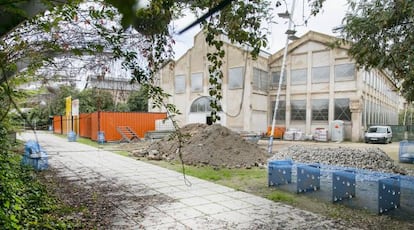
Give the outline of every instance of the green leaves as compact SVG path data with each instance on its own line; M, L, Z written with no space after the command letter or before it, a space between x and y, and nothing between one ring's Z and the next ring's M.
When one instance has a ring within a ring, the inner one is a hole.
M414 92L412 86L414 82L414 51L413 47L414 41L414 36L412 32L414 29L414 2L409 0L394 1L380 0L368 0L360 3L354 1L350 2L351 11L345 16L343 28L339 30L344 39L352 42L349 52L359 65L363 66L368 69L373 68L377 68L392 73L395 83L402 85L401 91L408 101L414 101Z
M20 165L21 155L12 154L10 148L2 148L0 151L0 225L4 229L65 229L61 226L73 227L74 224L56 215L57 209L56 201L50 198L42 185L40 185L33 171ZM7 131L0 126L0 143L7 142Z
M81 113L87 113L99 111L112 111L114 108L114 103L113 98L111 93L107 91L96 89L86 89L81 92L78 95L79 102L80 104L79 108Z
M148 92L144 89L146 88L141 88L140 90L133 92L129 95L127 102L128 106L130 111L138 111L147 112L148 110Z

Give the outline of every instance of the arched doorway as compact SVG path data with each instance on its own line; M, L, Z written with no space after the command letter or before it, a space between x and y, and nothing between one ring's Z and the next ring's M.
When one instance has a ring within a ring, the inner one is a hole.
M194 100L192 104L191 105L188 117L188 123L203 123L205 124L207 120L207 116L210 116L211 112L210 102L210 98L206 96L202 96ZM224 118L222 113L218 113L221 119L219 123L224 124L223 121Z

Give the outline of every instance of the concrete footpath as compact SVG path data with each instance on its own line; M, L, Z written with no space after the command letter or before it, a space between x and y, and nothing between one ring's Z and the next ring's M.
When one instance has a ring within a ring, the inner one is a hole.
M83 185L97 183L117 187L117 195L125 196L125 201L117 203L113 220L110 226L105 227L105 229L350 229L350 228L328 218L292 207L286 204L278 203L253 195L192 177L187 176L188 182L184 181L183 174L113 153L58 137L46 132L38 132L37 136L39 143L49 154L49 166L57 170L59 176L67 178L75 183L81 181ZM33 132L19 134L19 139L26 141L35 138ZM143 207L138 201L143 198L157 201Z

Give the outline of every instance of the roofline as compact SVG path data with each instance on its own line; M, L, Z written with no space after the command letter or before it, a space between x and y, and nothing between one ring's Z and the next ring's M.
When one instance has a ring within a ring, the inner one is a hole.
M225 43L226 44L235 48L242 49L240 50L246 51L250 51L250 46L247 44L235 44L230 42L230 41L225 34L221 34L219 39ZM193 46L186 51L185 53L175 60L175 62L177 62L181 59L190 51L194 48L195 41L197 36L204 35L204 31L202 28L193 38ZM258 56L265 58L269 58L273 55L271 53L262 49L261 49ZM245 46L246 46L246 48L242 47Z
M308 32L299 38L299 39L292 42L288 45L288 53L292 52L294 50L303 44L307 42L312 41L319 43L321 43L327 45L331 45L335 42L341 42L339 46L337 48L347 49L351 48L349 44L343 44L343 39L333 36L313 31L308 31ZM269 57L269 64L270 64L283 57L284 51L285 48L283 48L278 51Z
M338 42L339 46L334 47L336 48L340 48L344 49L349 50L350 46L349 41L348 43L344 42L344 39L337 37L318 32L314 31L308 31L308 32L299 38L299 39L292 42L288 45L288 53L292 52L293 51L300 46L305 43L311 41L324 44L327 45L331 45L336 42ZM284 52L284 48L282 48L274 54L269 57L269 63L270 65L274 62L278 60L283 57ZM383 70L377 69L378 70L388 78L397 91L399 89L398 85L395 81L390 74Z
M398 87L398 83L395 80L391 75L392 74L388 73L384 70L378 69L379 71L380 72L385 75L395 88L397 92L399 89L400 91L400 87Z

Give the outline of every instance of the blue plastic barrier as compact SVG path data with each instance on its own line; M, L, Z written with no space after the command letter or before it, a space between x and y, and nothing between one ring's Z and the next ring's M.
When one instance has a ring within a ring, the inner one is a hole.
M341 204L354 208L368 210L379 214L383 214L395 210L393 213L406 218L411 218L414 214L414 177L397 174L354 168L320 164L316 164L296 163L290 160L278 160L268 162L268 180L269 186L276 186L283 190L294 193L305 193L309 196L324 201L336 203L341 201Z
M30 140L25 143L25 152L22 159L22 163L23 165L27 165L32 167L36 170L41 171L39 170L44 170L48 168L48 157L46 151L43 150L37 142L33 140Z
M401 141L399 147L399 161L403 163L414 163L414 141L410 141L404 140L405 141Z
M316 191L320 189L320 166L316 164L312 165L298 165L297 168L297 193Z
M288 184L292 182L292 164L293 164L291 160L285 160L283 161L270 161L268 167L269 167L268 174L268 185L270 186L277 185Z
M97 138L98 136L97 140L98 144L102 144L105 143L105 133L102 131L98 131L98 133Z
M378 185L378 213L381 214L388 211L393 209L397 209L400 205L400 194L401 196L400 179L397 177L389 177L391 178L387 178L379 180Z
M71 131L70 131L67 136L68 137L68 141L71 142L76 142L77 138L77 136L75 132Z
M347 199L352 199L356 194L355 190L356 186L356 180L355 171L347 170L345 171L341 171L333 172L332 175L332 202L338 202Z

